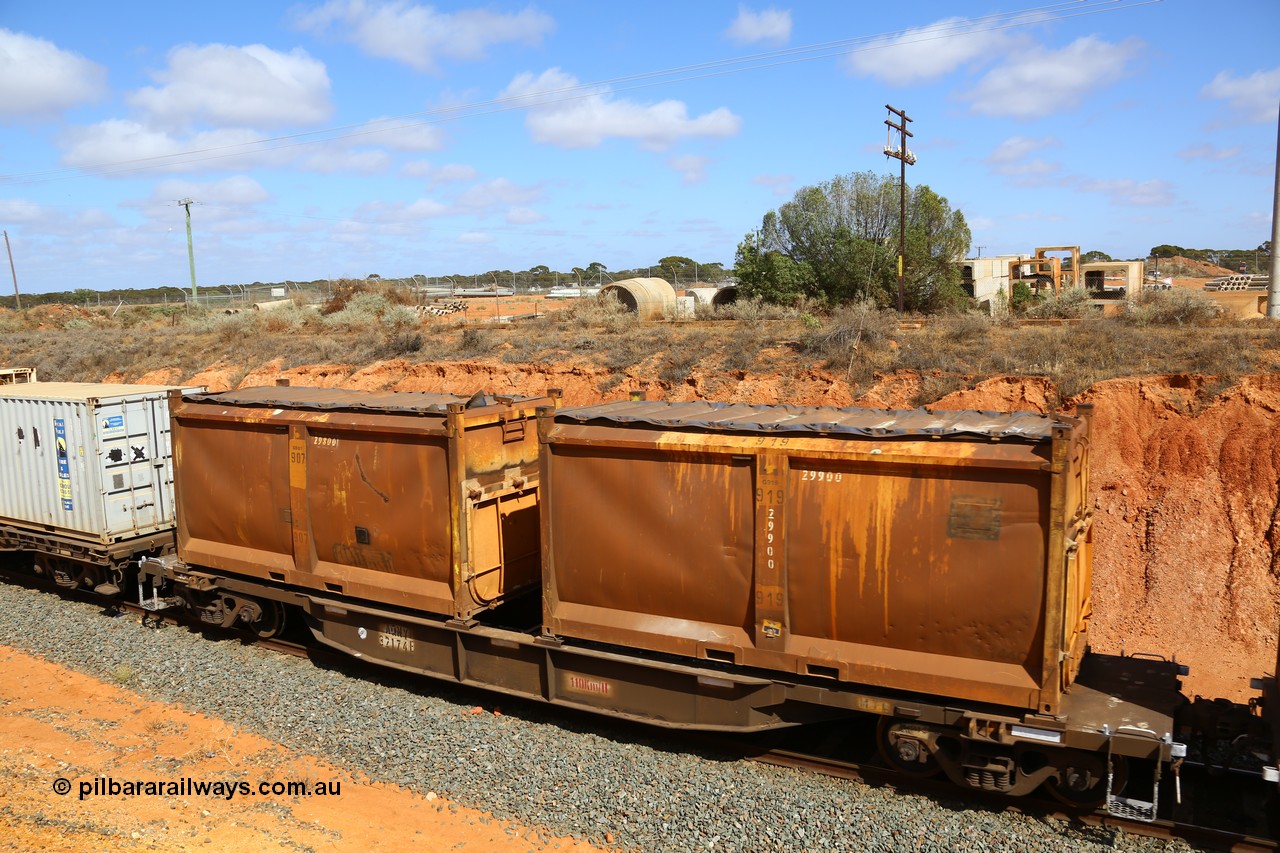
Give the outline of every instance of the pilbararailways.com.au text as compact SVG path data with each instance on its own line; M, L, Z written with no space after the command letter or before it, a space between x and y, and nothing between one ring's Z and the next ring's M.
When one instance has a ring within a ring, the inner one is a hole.
M236 797L248 797L263 796L272 797L341 796L341 781L264 781L256 783L238 780L219 780L211 781L186 777L175 780L120 780L107 776L99 776L92 779L80 779L76 786L80 801L92 797L142 796L155 797L216 797L230 801ZM53 783L55 794L66 795L72 791L72 782L59 776Z

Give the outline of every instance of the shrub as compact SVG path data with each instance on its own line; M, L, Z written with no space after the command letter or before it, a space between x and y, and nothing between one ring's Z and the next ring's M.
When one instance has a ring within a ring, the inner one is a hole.
M1126 304L1123 319L1138 326L1162 325L1167 326L1204 325L1219 318L1222 312L1220 306L1205 294L1184 288L1178 288L1167 291L1143 290L1135 300Z
M604 327L609 332L619 332L636 324L637 316L627 310L613 294L594 297L587 297L570 300L567 307L547 316L547 322L559 323L563 327L590 328Z
M913 405L917 407L926 406L939 400L953 392L966 389L968 385L966 378L959 374L942 372L944 373L930 373L920 377L920 385L913 399Z
M458 350L460 354L474 356L486 351L490 348L489 336L482 330L471 327L464 329L460 338Z
M739 298L733 302L718 309L719 316L726 319L736 320L740 322L751 323L767 320L782 320L794 318L799 314L796 308L773 303L766 302L758 298Z
M898 317L896 313L878 308L874 301L867 299L841 307L832 312L827 323L809 334L803 345L806 350L822 354L830 360L841 359L860 349L875 348L885 343L897 332Z
M1047 297L1029 306L1026 311L1027 317L1040 318L1075 319L1084 317L1091 310L1089 294L1085 288L1073 287Z
M423 348L424 340L421 333L409 331L391 333L377 346L372 349L370 354L373 360L385 360L404 357L420 352Z
M386 296L378 293L363 292L355 295L349 299L341 310L323 317L323 322L333 328L352 331L379 328L394 332L402 332L418 325L418 317L412 310L388 300ZM295 311L300 309L290 307L282 310Z
M1035 294L1031 287L1027 283L1020 281L1016 281L1013 285L1011 294L1009 298L1009 309L1014 312L1024 312L1034 299Z
M321 308L321 314L327 316L339 313L346 309L350 303L364 296L380 296L387 304L408 305L413 303L411 295L407 290L388 282L346 279L336 282L333 295Z

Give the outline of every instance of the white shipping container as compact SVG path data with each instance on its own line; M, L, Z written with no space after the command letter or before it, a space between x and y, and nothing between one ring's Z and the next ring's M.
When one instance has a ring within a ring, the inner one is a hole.
M167 393L179 386L52 382L0 386L0 525L86 540L103 545L172 529L175 521L172 454Z

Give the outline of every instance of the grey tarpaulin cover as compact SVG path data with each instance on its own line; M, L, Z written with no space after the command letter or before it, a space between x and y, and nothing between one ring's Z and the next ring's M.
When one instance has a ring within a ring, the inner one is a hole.
M671 429L692 428L715 431L760 433L797 432L882 437L927 436L934 437L975 436L1036 442L1050 439L1056 419L1033 412L1004 413L973 411L892 410L712 402L665 402L625 401L592 406L564 409L555 413L558 422L608 421L619 424L646 424Z
M437 393L380 391L376 392L296 386L265 386L214 393L184 394L184 400L217 403L233 406L253 406L298 409L445 414L450 403L463 403L472 408L504 402L519 402L534 398L522 397L494 397L481 392L467 396Z

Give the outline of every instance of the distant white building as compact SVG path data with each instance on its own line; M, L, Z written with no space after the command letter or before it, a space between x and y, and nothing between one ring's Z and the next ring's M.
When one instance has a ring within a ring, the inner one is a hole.
M993 298L1002 291L1008 294L1008 279L1010 262L1031 259L1032 254L1021 254L999 255L975 258L966 258L961 263L962 285L967 293L978 302L981 307L991 310Z

